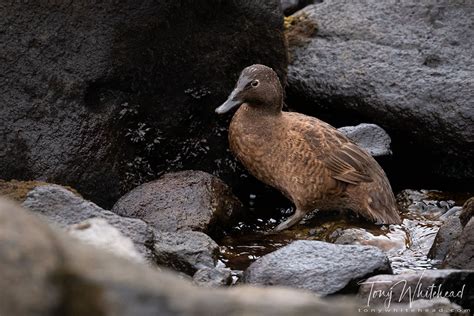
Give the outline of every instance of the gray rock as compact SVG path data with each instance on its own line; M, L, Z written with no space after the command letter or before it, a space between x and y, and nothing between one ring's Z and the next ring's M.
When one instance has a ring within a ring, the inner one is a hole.
M54 238L49 228L35 217L28 214L17 206L0 198L0 315L51 315L53 310L52 306L58 306L62 295L60 286L52 281L63 258L57 254L57 246Z
M155 236L156 240L154 250L156 261L159 264L187 274L192 276L197 270L208 267L211 268L215 266L217 260L217 256L219 252L219 247L215 241L205 234L201 232L190 231L180 232L162 232L156 231Z
M356 245L339 245L317 241L300 240L262 257L251 264L244 274L243 281L246 283L266 285L280 285L306 289L324 295L345 292L356 291L357 287L356 283L361 279L380 273L392 273L389 261L385 254L376 247Z
M67 228L67 226L80 223L88 219L97 217L105 219L107 222L133 241L138 251L147 259L153 260L153 251L154 237L153 230L144 221L133 218L122 217L112 212L103 209L91 202L86 200L58 185L45 185L36 187L28 193L26 199L21 205L43 217L48 221L62 228Z
M474 270L474 220L472 217L471 220L466 224L457 240L455 241L447 255L442 265L445 268L466 269L470 269Z
M462 209L463 208L459 206L455 206L453 207L452 207L447 211L439 217L439 219L444 221L451 217L460 217Z
M454 244L461 234L462 230L461 223L458 216L451 216L446 219L440 227L434 241L432 246L428 254L428 257L435 260L439 263L443 262L448 252L450 251Z
M471 197L463 204L460 216L460 220L463 227L466 226L466 225L474 215L474 197Z
M202 171L184 171L166 174L158 180L144 184L134 189L122 197L114 206L112 211L120 215L134 217L142 219L158 230L165 231L178 231L193 230L211 233L218 227L229 225L230 221L241 211L242 206L238 199L233 195L229 187L218 178Z
M193 277L193 283L200 286L212 287L227 286L232 285L232 271L228 268L210 268L206 267L198 270Z
M474 96L474 69L472 58L474 7L467 1L456 3L446 0L431 2L402 1L396 5L390 2L373 0L365 1L326 0L322 3L308 6L297 14L304 13L318 25L318 31L307 44L294 46L291 50L292 60L288 74L288 105L297 111L309 113L335 124L357 122L372 122L382 127L390 134L399 167L430 176L440 183L449 180L466 183L474 178L474 127L474 112L471 107Z
M107 251L124 258L138 262L144 262L145 259L141 253L139 253L131 239L125 236L116 228L111 225L103 218L91 218L81 222L67 227L67 232L75 238L85 243L96 247L102 250Z
M391 294L390 304L405 303L409 303L421 299L433 299L439 297L446 297L451 301L465 308L472 309L474 306L474 289L471 285L474 281L474 271L464 270L425 270L421 271L416 271L394 275L379 275L369 278L361 283L358 296L364 301L374 305L381 305L388 303L387 298L387 294ZM385 295L378 295L384 291Z
M434 190L417 190L405 189L396 195L397 204L406 211L414 214L425 215L432 218L447 218L446 214L454 207L455 201L447 199L443 194L443 192Z
M209 315L293 315L298 316L317 314L332 316L345 315L361 315L357 311L358 303L353 300L341 298L328 301L305 291L279 288L263 288L239 286L227 289L198 288L169 272L161 271L117 257L70 240L66 234L52 228L28 212L1 199L0 209L0 315L40 316L53 315L113 315L117 316L180 315L200 316Z
M283 17L279 0L257 1L240 0L232 1L209 0L189 1L162 0L139 2L104 1L98 6L93 2L78 2L73 7L50 1L38 2L9 1L0 3L0 29L4 30L0 46L2 53L0 91L1 96L0 123L0 178L43 179L73 186L87 198L105 208L110 208L119 197L139 184L155 179L165 171L198 168L217 171L238 181L240 174L233 171L235 162L227 152L228 144L224 129L228 124L227 119L216 119L213 109L226 99L242 69L255 62L267 64L276 70L284 81L286 76L287 56L283 32Z
M337 129L354 142L359 146L367 151L371 155L375 157L380 156L387 156L392 154L390 147L391 140L389 135L387 134L385 130L378 126L379 125L363 123L356 126L348 126L339 128Z

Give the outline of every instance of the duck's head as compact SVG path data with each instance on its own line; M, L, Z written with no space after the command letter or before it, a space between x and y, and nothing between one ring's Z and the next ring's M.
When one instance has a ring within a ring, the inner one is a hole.
M282 108L283 100L283 90L281 84L277 75L272 68L260 64L256 64L245 68L242 72L234 89L226 101L214 111L220 115L240 106L243 102L247 104L252 108L260 110L269 113L280 113Z

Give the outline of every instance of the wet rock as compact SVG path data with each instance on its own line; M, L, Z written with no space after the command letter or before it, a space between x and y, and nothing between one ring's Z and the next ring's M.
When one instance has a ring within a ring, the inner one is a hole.
M460 185L471 183L474 176L474 147L471 142L474 138L472 102L474 95L474 86L472 80L472 31L470 24L474 17L474 8L466 2L460 5L423 2L417 3L405 2L395 5L382 1L350 2L343 0L327 0L320 4L310 5L297 13L309 16L318 26L318 30L308 43L290 48L292 60L288 73L287 104L294 110L314 115L336 125L346 125L361 122L372 122L382 127L390 134L397 168L402 168L407 176L422 178L431 185L435 182L446 185L446 181Z
M442 263L446 256L453 246L455 241L461 236L462 228L461 223L458 216L452 216L447 218L440 227L434 241L432 246L428 254L428 257L435 260L439 263Z
M232 271L227 268L211 268L207 267L199 269L194 275L193 278L193 283L200 286L212 287L227 286L232 284Z
M468 223L473 216L474 214L474 197L470 197L463 205L462 210L460 216L460 220L463 227Z
M432 299L440 297L445 297L464 308L473 308L474 289L470 285L474 280L474 272L466 270L424 270L422 271L416 271L394 275L379 275L369 278L361 283L358 295L367 302L370 299L371 304L378 304L382 305L387 302L387 296L377 295L383 291L387 294L391 294L391 304L404 303L408 303L420 299Z
M351 228L338 231L334 232L332 236L335 244L358 245L367 245L374 246L386 252L389 251L395 251L403 249L406 247L407 237L405 233L401 230L393 230L387 233L388 234L375 235L368 231L364 229L360 228Z
M71 185L85 197L108 209L119 197L139 184L155 179L164 171L198 167L226 174L229 179L241 177L234 170L235 162L227 151L227 138L224 132L228 119L216 119L213 110L228 96L242 68L257 62L270 65L285 82L287 59L283 31L283 17L279 0L259 1L238 0L234 1L205 0L200 2L165 0L141 2L104 2L98 7L95 2L79 3L73 7L51 1L28 3L18 1L3 5L0 15L0 29L7 30L2 35L2 60L0 64L2 105L0 111L0 178L37 179Z
M73 237L85 243L96 247L105 251L108 251L118 256L138 262L145 262L145 259L142 254L138 252L132 240L121 233L118 229L111 225L104 218L90 218L80 223L68 226L66 231Z
M417 214L425 216L429 218L440 218L452 208L455 206L455 201L451 200L444 200L443 198L442 192L434 190L416 190L406 189L397 194L397 204L406 211L415 215Z
M466 225L463 229L462 232L452 246L445 259L442 265L445 268L468 269L474 270L474 219L471 219Z
M202 171L183 171L179 172L166 174L158 180L144 184L134 189L122 197L114 206L112 211L120 215L134 217L142 219L158 230L165 231L179 231L192 230L213 233L217 228L221 229L232 221L241 210L242 205L232 193L229 187L218 178Z
M153 260L153 251L154 237L153 230L144 221L137 219L118 216L114 213L103 209L91 202L80 197L60 186L56 185L49 185L45 186L39 186L28 192L25 201L21 204L28 209L44 218L48 221L65 229L68 225L78 224L90 218L101 218L106 220L107 222L133 241L135 246L142 255L149 260Z
M357 315L357 302L347 299L340 299L336 301L327 301L304 291L278 288L236 287L228 290L218 289L198 288L181 279L172 273L161 271L123 259L73 241L65 234L53 229L29 212L2 200L0 206L0 294L1 300L0 315L104 315L130 316L135 315L145 316L152 315L192 315L197 316L212 315L306 315L313 313L328 315Z
M348 126L337 129L362 148L366 150L369 154L375 157L382 156L387 156L392 154L390 147L391 140L389 135L386 132L386 131L379 126L374 124L363 123L356 126Z
M156 243L155 241L154 251L157 263L164 266L169 267L177 271L185 273L192 276L196 271L202 268L213 268L217 261L217 256L219 252L219 246L208 236L201 232L190 231L178 232L164 232L156 231L155 233Z
M441 220L446 220L451 217L459 217L461 214L462 207L458 206L453 206L455 207L452 207L438 218Z
M274 252L257 259L244 273L243 281L247 283L265 285L279 285L306 289L324 295L336 293L357 291L357 281L379 273L392 273L388 258L382 251L372 246L350 245L338 245L317 241L298 240Z

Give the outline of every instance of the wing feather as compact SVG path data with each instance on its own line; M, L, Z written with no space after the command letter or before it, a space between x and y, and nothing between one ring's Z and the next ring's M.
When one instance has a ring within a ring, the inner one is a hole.
M372 182L373 180L370 175L369 168L366 167L370 160L370 156L344 136L344 135L330 125L318 120L308 120L305 125L308 127L304 129L304 138L307 143L317 155L318 159L323 162L324 167L330 171L333 178L343 182L356 185L363 182Z

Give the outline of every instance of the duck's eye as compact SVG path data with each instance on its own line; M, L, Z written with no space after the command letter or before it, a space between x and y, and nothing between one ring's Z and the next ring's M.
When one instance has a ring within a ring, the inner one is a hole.
M251 82L251 86L253 87L257 87L259 84L259 80L254 80Z

